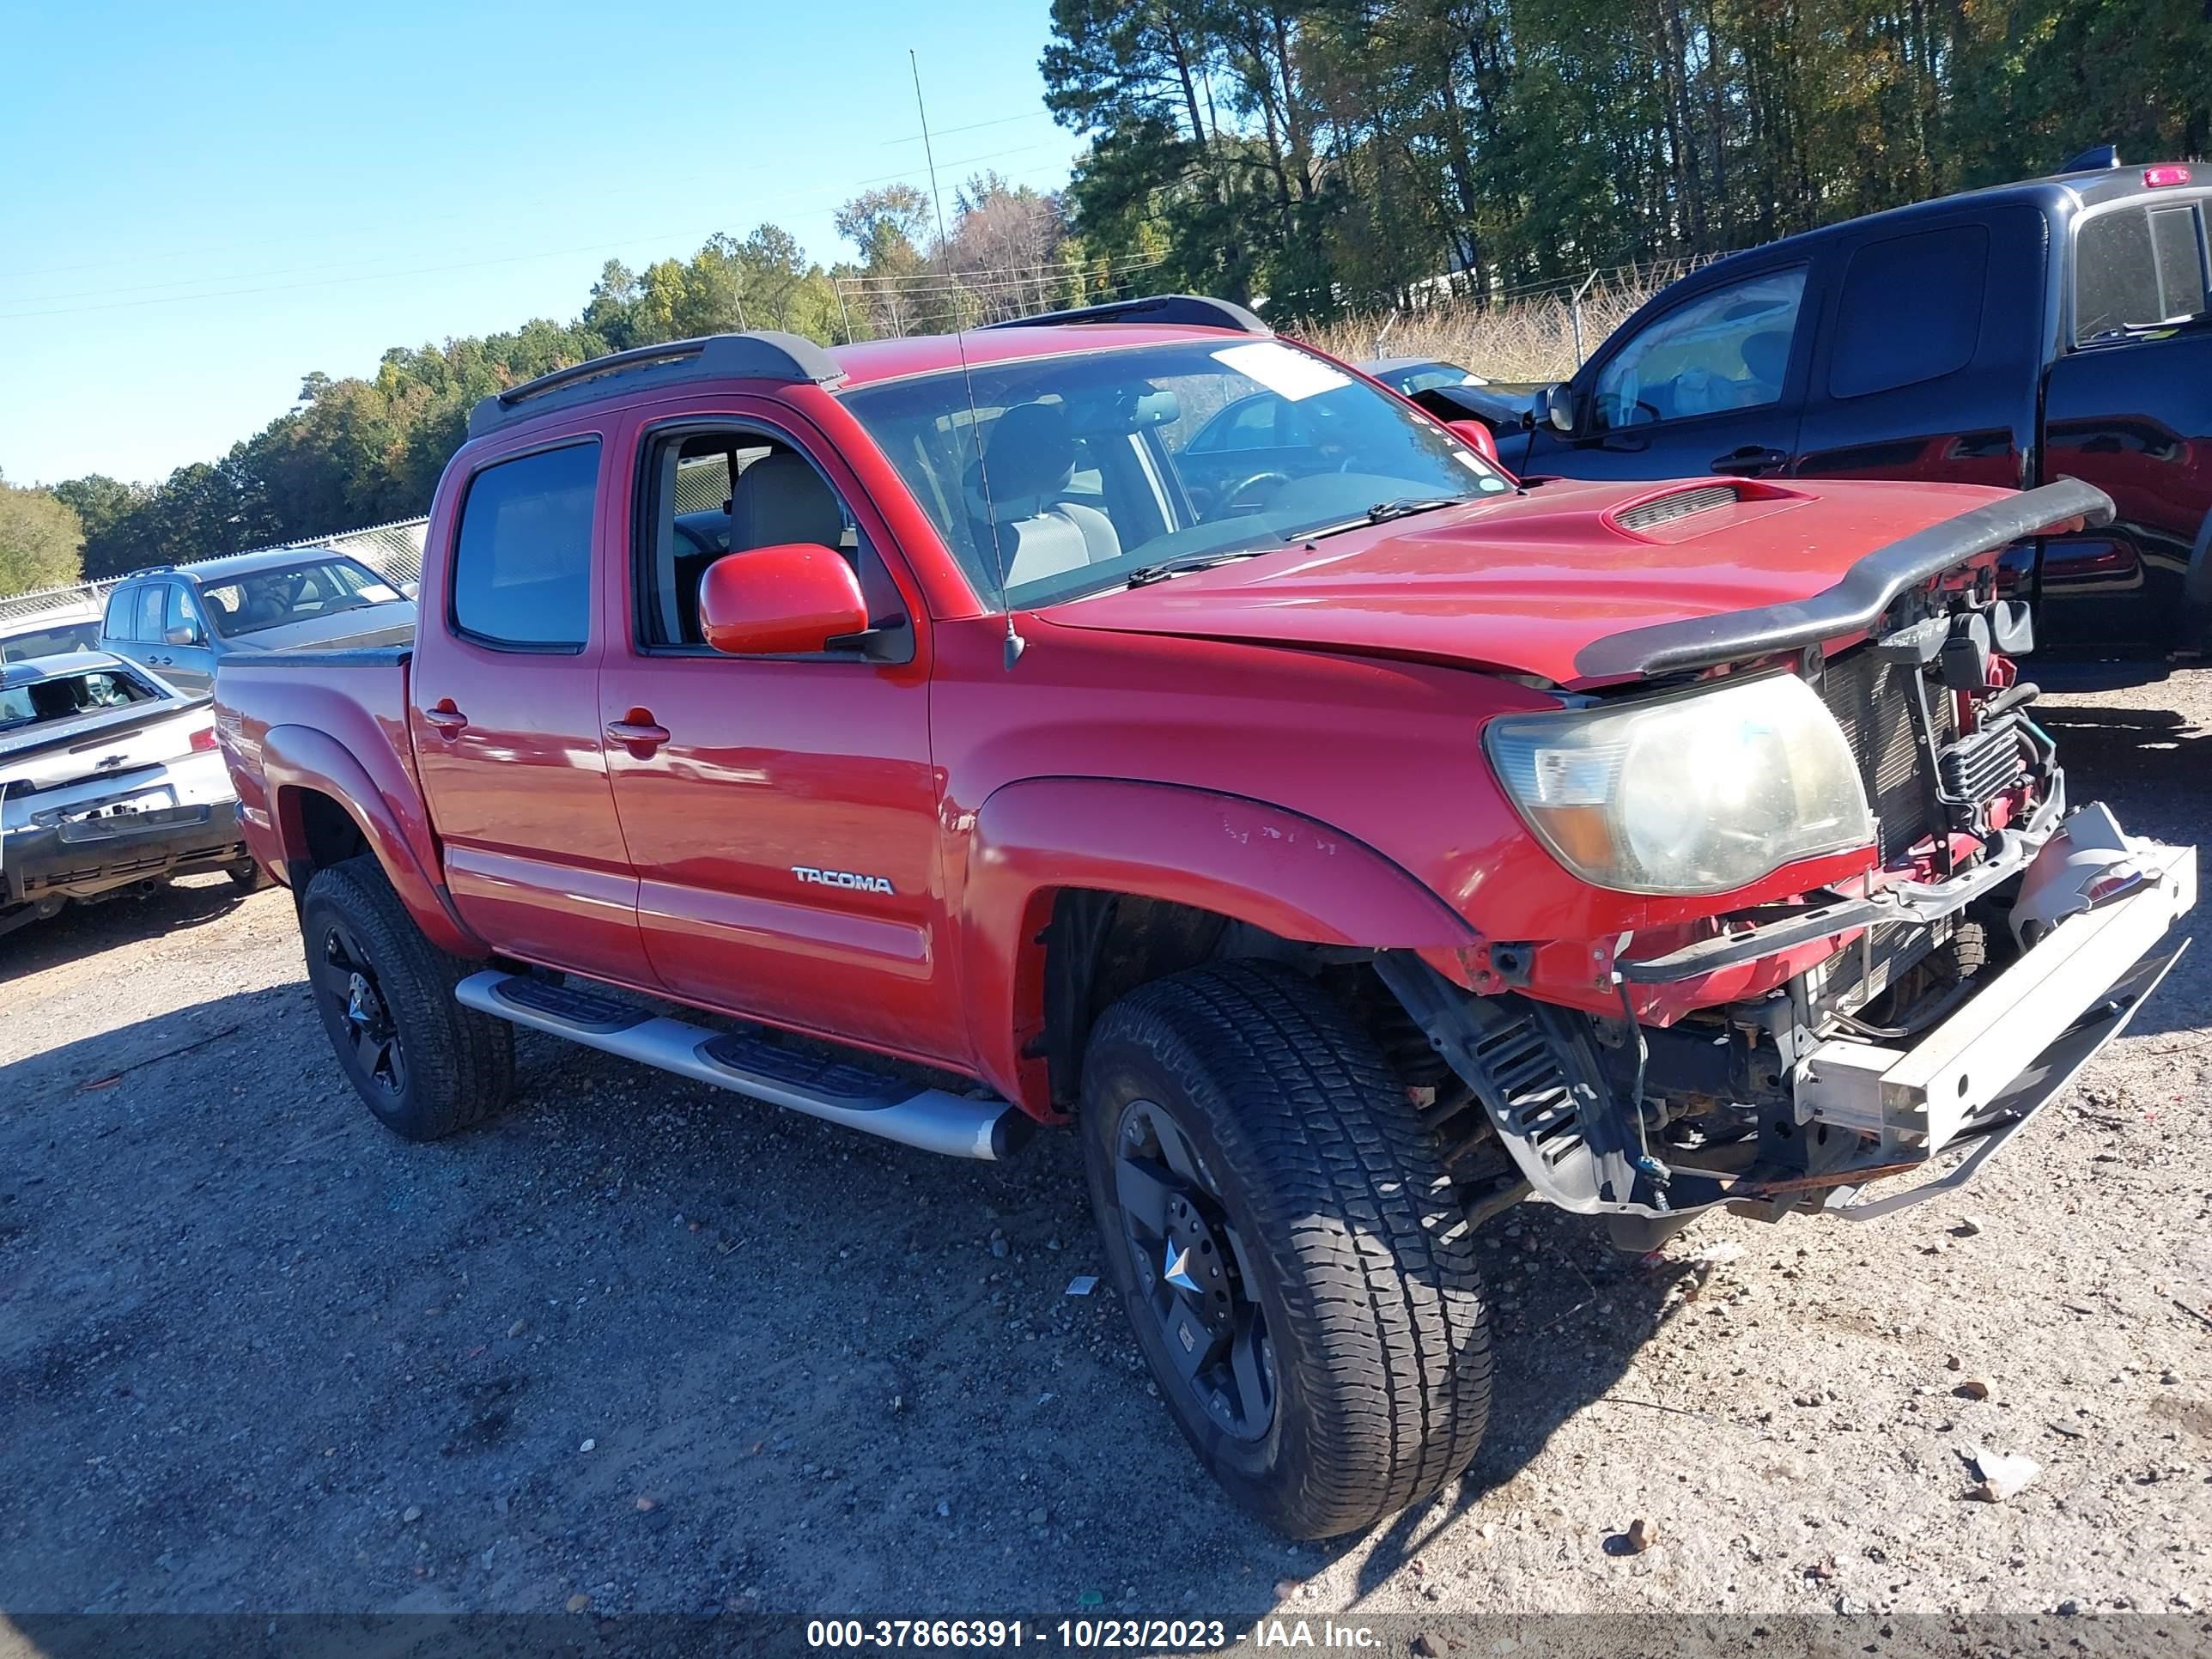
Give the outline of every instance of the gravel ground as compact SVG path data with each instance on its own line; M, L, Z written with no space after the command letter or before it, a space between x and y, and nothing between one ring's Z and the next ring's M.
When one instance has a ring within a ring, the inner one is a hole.
M1650 1261L1612 1254L1589 1222L1524 1206L1487 1229L1501 1364L1492 1438L1461 1489L1364 1537L1291 1547L1247 1522L1196 1468L1150 1389L1111 1295L1068 1296L1073 1277L1100 1271L1072 1141L1050 1136L1006 1168L942 1162L526 1036L518 1106L486 1130L429 1148L380 1132L342 1085L306 994L287 896L238 898L221 878L68 915L0 945L0 1607L18 1613L79 1609L1023 1612L1094 1605L1161 1614L1490 1610L2179 1610L2212 1600L2212 1154L2200 1127L2212 1060L2212 951L2192 951L2130 1034L1971 1188L1875 1225L1706 1220ZM2081 798L2104 795L2136 831L2189 839L2212 820L2212 673L2047 706ZM1960 1447L2032 1456L2040 1479L2003 1504L1972 1502ZM1634 1553L1623 1535L1641 1517L1657 1541Z

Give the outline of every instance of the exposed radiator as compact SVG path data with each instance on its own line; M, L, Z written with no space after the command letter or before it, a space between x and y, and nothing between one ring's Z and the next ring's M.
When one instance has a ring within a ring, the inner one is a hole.
M1858 762L1863 785L1876 821L1878 851L1884 862L1901 854L1930 832L1925 757L1914 729L1909 667L1882 663L1870 652L1863 650L1826 664L1821 688L1825 702L1842 728ZM1949 697L1940 695L1930 698L1940 742L1949 737Z

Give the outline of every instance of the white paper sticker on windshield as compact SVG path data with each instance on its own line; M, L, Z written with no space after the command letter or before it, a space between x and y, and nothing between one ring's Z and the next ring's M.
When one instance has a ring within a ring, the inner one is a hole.
M1351 377L1325 362L1275 341L1261 341L1223 348L1211 354L1216 361L1254 380L1288 401L1296 402L1349 384Z

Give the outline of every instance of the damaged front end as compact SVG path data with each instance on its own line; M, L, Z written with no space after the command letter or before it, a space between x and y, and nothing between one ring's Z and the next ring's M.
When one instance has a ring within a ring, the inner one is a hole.
M2069 811L2064 776L2014 660L2032 646L2025 609L1996 599L1986 568L1949 570L1924 549L1918 567L1900 562L1860 642L1831 653L1789 638L1798 660L1765 685L1818 693L1858 770L1872 866L1782 901L1597 942L1491 944L1464 988L1409 952L1384 957L1376 969L1439 1062L1425 1090L1477 1217L1529 1193L1571 1211L1615 1217L1616 1242L1646 1248L1693 1213L1721 1205L1766 1220L1807 1210L1869 1219L1966 1181L2120 1031L2186 946L2164 937L2195 902L2195 851L2129 838L2102 805ZM1754 618L1729 618L1706 648L1732 653L1758 635ZM1557 744L1543 752L1565 799L1583 750ZM1869 1182L1927 1174L1956 1157L1955 1167L1902 1190L1867 1197ZM1700 665L1663 637L1644 652L1671 667Z

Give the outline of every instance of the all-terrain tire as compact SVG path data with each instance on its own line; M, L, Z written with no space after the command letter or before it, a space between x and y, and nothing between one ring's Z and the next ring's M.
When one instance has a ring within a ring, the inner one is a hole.
M1087 1177L1115 1285L1176 1420L1212 1474L1239 1502L1273 1528L1297 1537L1329 1537L1361 1528L1434 1495L1467 1469L1485 1433L1492 1388L1487 1308L1471 1234L1433 1142L1371 1041L1336 1001L1308 980L1279 965L1224 963L1144 985L1103 1013L1087 1047L1080 1114ZM1160 1281L1137 1257L1117 1192L1117 1148L1156 1103L1186 1135L1240 1244L1244 1291L1256 1303L1272 1346L1273 1419L1257 1438L1229 1433L1195 1389L1179 1382L1169 1329L1150 1309Z
M454 986L482 965L448 955L434 945L415 923L373 855L362 854L322 868L309 881L300 909L311 988L341 1066L369 1109L387 1128L410 1140L433 1140L477 1124L505 1104L514 1088L513 1027L456 1001ZM357 972L370 981L372 1000L391 1030L400 1063L381 1076L364 1066L348 1016L345 983ZM331 960L332 939L343 939L344 969Z

